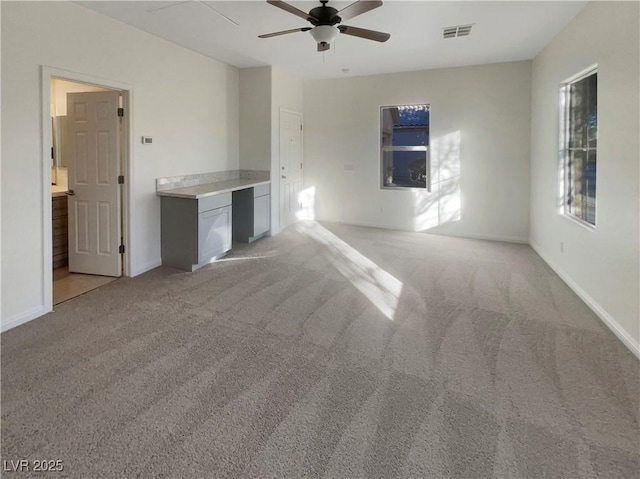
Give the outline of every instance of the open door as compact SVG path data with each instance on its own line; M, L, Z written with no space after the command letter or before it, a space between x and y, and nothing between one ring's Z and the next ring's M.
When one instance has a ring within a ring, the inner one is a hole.
M67 153L69 157L68 171L69 251L69 272L121 277L122 267L119 248L121 235L119 192L118 184L120 143L118 108L119 104L119 92L67 93Z
M302 118L300 114L280 109L280 136L279 140L280 170L280 224L281 230L298 220L297 214L300 209L299 194L302 188Z

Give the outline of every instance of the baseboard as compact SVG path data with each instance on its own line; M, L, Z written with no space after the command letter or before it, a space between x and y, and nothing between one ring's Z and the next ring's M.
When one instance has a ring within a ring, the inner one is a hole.
M556 264L547 257L538 244L531 242L530 244L533 249L545 262L587 305L607 326L631 351L640 360L640 344L603 308L587 293L566 273Z
M443 236L491 241L496 241L523 244L529 244L529 239L520 237L502 236L477 235L461 234L455 234L440 232L431 232L427 230L422 230L418 231L410 229L394 227L386 225L363 222L344 221L340 221L339 224L346 224L356 226L403 231L420 233L425 234L435 234ZM325 220L317 220L321 222Z
M529 244L528 238L505 236L466 235L457 235L442 233L433 233L447 236L451 236L461 238L475 239L479 240L492 241L504 242L522 244ZM426 230L421 232L429 234Z
M23 324L44 315L48 313L45 308L43 304L37 307L22 313L7 320L3 320L1 325L0 332L5 332L13 328Z
M131 272L130 277L134 277L140 275L158 267L162 265L162 261L163 260L160 259L153 261L141 266L141 267L137 268Z
M346 225L363 227L374 228L389 230L401 231L414 232L414 231L405 228L393 227L386 225L381 224L364 222L354 221L337 221L331 220L317 219L314 221L332 223L337 223Z

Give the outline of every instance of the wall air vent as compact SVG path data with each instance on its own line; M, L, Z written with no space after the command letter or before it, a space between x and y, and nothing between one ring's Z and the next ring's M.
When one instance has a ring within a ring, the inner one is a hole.
M443 28L443 39L451 38L467 36L471 33L472 24L467 24L469 25L464 25L448 27Z

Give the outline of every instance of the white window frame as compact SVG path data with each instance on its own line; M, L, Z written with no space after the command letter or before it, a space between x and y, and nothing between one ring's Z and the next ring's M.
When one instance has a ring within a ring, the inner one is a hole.
M581 147L579 148L569 147L570 131L570 89L571 85L580 81L594 74L598 75L598 66L595 64L562 82L560 88L560 181L560 189L559 193L561 200L561 207L560 211L563 216L591 230L596 229L598 211L597 204L597 189L594 208L595 215L593 224L571 212L570 203L573 195L571 176L570 151L581 150L585 152L596 151L596 166L598 158L598 140L595 147ZM597 165L596 167L596 185L597 183Z
M431 133L431 116L432 110L430 104L425 102L418 102L411 105L384 105L380 106L379 134L380 147L379 156L379 181L381 189L390 190L399 190L422 191L431 192L431 166L430 155ZM386 146L382 145L382 140L381 136L383 129L383 111L387 108L397 108L405 106L411 106L414 105L426 106L429 113L428 131L429 145L425 146L404 146L400 145L396 146L388 145ZM425 188L419 187L397 186L385 186L384 153L391 151L425 151L426 183Z

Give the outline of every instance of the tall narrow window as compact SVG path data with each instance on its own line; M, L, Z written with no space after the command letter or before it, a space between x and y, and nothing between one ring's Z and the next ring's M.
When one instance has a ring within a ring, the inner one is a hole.
M589 224L596 226L596 183L597 137L598 126L597 115L597 70L592 70L584 75L563 85L561 91L561 97L563 101L561 128L563 135L562 153L564 170L564 209L565 213Z
M381 188L416 188L429 189L429 125L430 119L429 104L413 105L389 106L381 108L380 132L381 138Z

